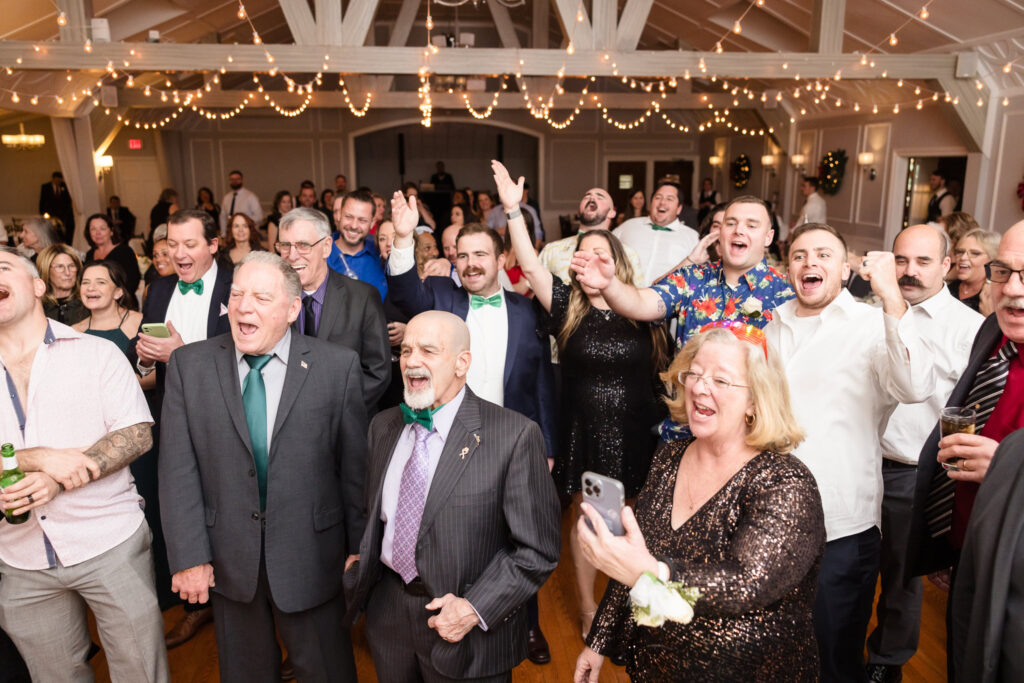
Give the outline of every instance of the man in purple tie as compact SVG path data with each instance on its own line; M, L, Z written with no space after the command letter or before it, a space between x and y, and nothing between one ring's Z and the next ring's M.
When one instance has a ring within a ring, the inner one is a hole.
M409 321L400 351L406 402L379 414L370 425L366 489L367 526L360 545L358 575L349 593L350 619L365 609L367 635L379 680L383 683L422 680L511 681L511 669L527 656L527 600L536 593L557 563L560 547L559 502L547 468L544 439L537 424L516 412L479 399L465 384L471 361L469 328L463 320L449 312L427 311Z

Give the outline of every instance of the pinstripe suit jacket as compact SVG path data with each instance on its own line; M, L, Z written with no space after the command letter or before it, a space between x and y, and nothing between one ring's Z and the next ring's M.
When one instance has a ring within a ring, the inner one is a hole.
M450 678L490 677L510 670L525 657L527 620L523 604L536 593L557 564L560 551L560 509L555 488L547 467L544 441L538 426L518 413L477 398L468 388L446 441L427 496L416 549L418 574L433 597L451 593L470 601L489 629L473 628L460 643L447 643L438 637L431 653L431 666ZM366 497L368 520L360 548L360 560L349 602L352 620L364 607L371 589L387 569L379 560L385 524L380 519L384 478L404 426L399 408L392 408L377 415L370 425ZM370 639L388 639L389 633L366 633Z

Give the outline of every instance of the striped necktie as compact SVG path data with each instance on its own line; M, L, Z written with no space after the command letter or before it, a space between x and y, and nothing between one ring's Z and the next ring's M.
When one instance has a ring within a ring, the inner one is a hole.
M1002 394L1008 377L1010 360L1017 355L1017 345L1013 342L1008 340L997 354L987 360L979 369L967 398L965 407L974 409L976 414L975 433L980 434L991 415ZM935 538L947 536L951 529L956 481L948 477L945 470L940 466L933 477L925 507L925 520L930 537Z

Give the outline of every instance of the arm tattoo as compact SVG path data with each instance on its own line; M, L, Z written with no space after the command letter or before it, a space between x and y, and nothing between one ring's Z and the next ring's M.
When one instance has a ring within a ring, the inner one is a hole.
M92 458L99 464L101 472L99 478L105 477L121 469L149 450L153 443L151 431L151 423L141 423L110 432L103 437L86 451L86 455Z
M667 313L667 308L665 303L663 299L659 296L657 300L657 313L659 318L664 319Z

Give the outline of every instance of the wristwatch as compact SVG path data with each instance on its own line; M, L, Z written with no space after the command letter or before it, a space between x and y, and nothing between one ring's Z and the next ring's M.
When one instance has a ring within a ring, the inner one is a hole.
M145 377L152 373L156 368L155 363L150 366L146 366L142 365L141 359L137 359L136 368L140 376Z
M521 210L518 207L513 210L509 212L506 212L506 216L509 220L520 217L522 214Z

